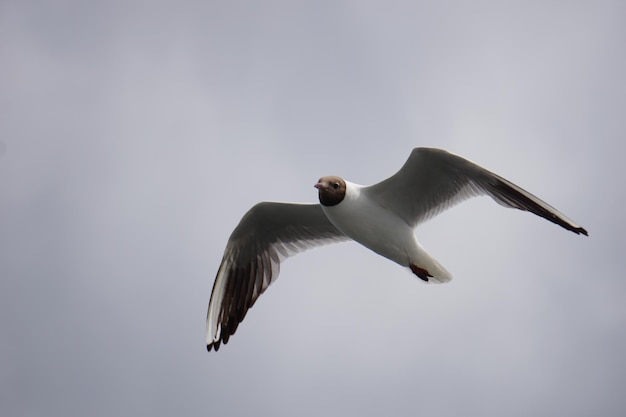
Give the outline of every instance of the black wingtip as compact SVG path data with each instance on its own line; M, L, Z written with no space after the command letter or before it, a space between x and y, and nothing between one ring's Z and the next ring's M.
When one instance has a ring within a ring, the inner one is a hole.
M496 182L488 185L495 191L491 196L504 205L533 213L543 218L577 234L581 234L588 236L587 230L577 225L570 220L559 216L558 211L531 194L523 190L518 190L515 185L510 183L502 178L498 177Z
M549 218L545 217L546 218L554 223L559 225L568 230L578 235L580 235L589 236L589 235L586 229L582 227L575 225L565 221L560 218L553 216L553 218Z

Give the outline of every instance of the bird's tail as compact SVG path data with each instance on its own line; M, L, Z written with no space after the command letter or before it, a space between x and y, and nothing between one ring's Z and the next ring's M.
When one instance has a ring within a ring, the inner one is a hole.
M418 250L416 256L412 257L409 268L416 276L425 281L431 283L444 283L449 282L452 278L452 274L449 272L437 261L418 244Z

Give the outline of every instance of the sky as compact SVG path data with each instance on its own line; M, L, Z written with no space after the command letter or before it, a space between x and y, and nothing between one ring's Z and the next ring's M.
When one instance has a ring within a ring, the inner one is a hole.
M479 415L625 416L626 412L626 286L622 263L626 245L624 167L626 123L626 4L621 1L247 1L59 1L1 0L0 11L0 416L235 416L255 414L280 416ZM590 237L578 236L533 215L500 207L488 198L476 198L445 212L416 230L421 244L455 276L449 284L427 286L404 269L352 242L307 251L282 263L280 277L257 302L228 344L215 353L205 351L205 317L211 288L228 237L244 213L258 201L317 202L314 184L322 175L339 175L358 184L373 184L393 174L417 145L442 148L464 156L531 191L588 229Z

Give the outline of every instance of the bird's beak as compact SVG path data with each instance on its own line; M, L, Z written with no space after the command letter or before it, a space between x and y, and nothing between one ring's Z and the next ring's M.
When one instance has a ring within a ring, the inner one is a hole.
M324 186L321 182L319 182L317 183L313 186L319 190L320 190L325 187Z

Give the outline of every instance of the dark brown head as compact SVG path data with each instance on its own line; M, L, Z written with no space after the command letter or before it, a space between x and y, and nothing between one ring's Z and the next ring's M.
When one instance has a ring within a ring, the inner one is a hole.
M346 183L342 178L335 176L327 176L319 179L318 183L313 186L319 190L319 200L322 205L327 206L334 206L340 203L344 199L346 192Z

